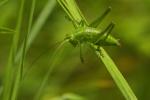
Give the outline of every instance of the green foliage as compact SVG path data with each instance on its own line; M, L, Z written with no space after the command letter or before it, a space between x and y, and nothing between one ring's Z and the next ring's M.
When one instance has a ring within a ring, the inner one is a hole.
M120 100L126 99L133 100L137 99L136 96L141 100L149 100L150 94L149 66L150 48L149 42L150 38L149 20L150 16L149 9L150 11L150 0L112 0L114 1L106 0L82 0L36 0L36 8L34 12L34 0L26 0L23 8L21 8L21 3L24 0L0 0L0 7L1 11L0 16L0 100L55 100L62 100L66 99L73 100L113 100L111 99ZM65 43L60 44L59 48L55 50L56 48L63 38L65 38ZM107 50L114 60L114 62L106 52ZM66 12L67 16L61 11L63 10ZM116 25L115 29L113 29L114 25L114 21ZM25 10L21 13L21 9ZM58 3L62 6L60 7L57 3ZM54 43L58 40L57 44ZM127 82L132 86L130 87ZM109 33L115 33L113 35ZM116 38L120 38L120 41ZM118 48L117 46L121 44ZM44 50L44 55L42 54ZM103 48L104 47L106 51Z
M6 32L7 33L11 32L15 33L13 37L13 41L12 46L10 52L10 54L7 68L6 69L4 84L3 96L3 100L16 100L21 83L23 74L24 63L27 50L30 46L32 42L41 28L45 22L48 16L52 11L55 5L55 1L53 0L54 1L49 0L49 2L47 6L46 6L37 20L33 28L31 28L32 26L33 17L35 6L35 1L37 0L33 0L32 2L29 19L28 32L24 39L24 41L19 50L19 52L17 52L18 46L18 44L20 37L22 22L24 6L25 1L24 0L20 2L22 3L21 4L19 14L18 21L15 32L11 29L3 27L2 30L5 30L0 33L2 33ZM14 64L15 64L18 63L20 64L15 67L15 76L13 72L14 70ZM7 1L5 0L5 1L0 4L3 4ZM11 82L13 82L12 79L15 79L14 83ZM11 91L13 92L10 92Z

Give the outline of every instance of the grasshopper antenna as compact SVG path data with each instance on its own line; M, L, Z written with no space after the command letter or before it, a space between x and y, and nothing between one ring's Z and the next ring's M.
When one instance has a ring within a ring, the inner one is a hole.
M34 64L43 56L48 53L49 50L55 46L57 46L56 50L60 45L65 44L63 43L69 40L65 39L65 40L59 41L55 43L47 49L45 50L41 53L40 54L40 55L35 58L35 59L30 65L29 69L26 69L28 70L24 73L23 78L24 79L28 74L28 72L29 74L34 67Z
M98 27L98 26L103 20L110 12L112 8L110 7L108 7L104 13L94 21L90 24L90 27L94 27L94 28Z

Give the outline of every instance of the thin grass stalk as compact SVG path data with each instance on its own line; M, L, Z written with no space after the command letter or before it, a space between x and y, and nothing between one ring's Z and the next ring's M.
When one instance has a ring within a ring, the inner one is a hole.
M23 74L24 63L26 52L26 47L28 36L30 33L31 28L32 24L34 11L35 7L36 0L33 0L31 6L30 14L29 18L28 31L25 37L25 40L23 42L23 49L22 56L20 62L20 64L17 71L16 76L17 76L14 84L14 88L12 92L12 95L11 100L16 100L18 93L22 78Z
M3 100L10 100L11 93L12 83L13 83L12 81L13 71L15 56L17 51L20 34L20 31L22 19L23 13L24 4L24 0L21 0L21 4L19 13L18 18L17 24L16 27L16 31L14 35L13 34L13 38L11 48L9 55L8 62L6 68L6 70L4 80L4 85L3 96Z
M61 48L62 50L62 46L68 41L63 41L56 49L54 53L52 54L49 66L50 66L44 77L38 90L33 100L40 100L41 95L42 96L44 89L48 82L48 79L52 72L57 62L57 58L56 60L58 54L60 50Z

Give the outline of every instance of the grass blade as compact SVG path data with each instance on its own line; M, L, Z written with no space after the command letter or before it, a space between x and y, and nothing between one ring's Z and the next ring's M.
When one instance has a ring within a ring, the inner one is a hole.
M11 92L13 73L14 61L18 46L19 39L20 35L20 31L22 19L23 13L24 4L24 0L22 0L21 3L20 9L18 17L18 22L17 22L15 35L13 35L13 39L10 52L8 60L7 66L5 70L6 70L5 74L4 83L3 98L3 100L10 100Z
M28 37L26 48L26 52L27 51L37 35L40 31L44 25L46 21L52 12L54 8L56 5L56 0L48 0L47 4L46 5L42 11L34 24ZM23 48L21 47L18 52L16 56L15 61L16 62L20 59L21 55L21 53L23 50Z
M35 7L36 0L33 0L32 2L30 14L29 19L28 32L25 37L25 41L24 39L22 48L23 49L21 58L20 63L20 65L19 65L17 70L16 77L13 90L12 93L12 95L11 100L16 100L19 89L21 83L23 72L24 63L26 52L26 45L28 37L29 34L31 29L33 18L34 11Z
M107 53L101 46L98 52L97 47L98 46L91 46L95 49L96 55L97 53L98 58L100 58L106 67L108 71L112 77L118 87L122 93L123 95L126 99L127 100L137 100L136 96L135 95L127 82L121 73L118 69L114 62L112 60Z
M51 57L50 63L49 67L50 66L44 77L44 79L43 79L39 88L33 100L39 100L47 83L48 81L48 79L54 68L56 63L57 63L57 59L56 58L58 57L56 57L58 54L58 52L67 41L64 41L60 44L59 45L56 49L54 53L53 53ZM60 53L59 52L59 54L60 54Z

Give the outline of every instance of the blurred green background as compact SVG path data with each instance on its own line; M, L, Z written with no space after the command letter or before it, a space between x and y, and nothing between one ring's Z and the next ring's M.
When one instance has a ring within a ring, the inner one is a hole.
M104 12L106 8L110 6L113 8L111 13L103 22L99 27L103 29L113 20L116 24L116 26L112 33L115 37L119 38L122 45L121 47L104 47L108 52L122 73L129 83L139 100L150 100L150 80L149 76L150 66L150 0L76 0L83 13L89 22L91 22ZM86 63L82 64L79 57L79 48L74 48L68 42L59 52L56 58L56 64L49 78L49 81L43 92L41 100L60 100L56 99L63 96L76 95L86 100L124 100L124 98L119 90L114 83L111 77L107 71L104 65L98 59L92 50L88 46L84 46L83 55ZM61 7L57 4L52 13L48 18L32 45L27 54L25 70L27 73L22 83L23 83L21 89L19 93L19 100L32 100L37 91L44 76L50 66L50 61L53 61L54 58L50 58L57 46L51 46L58 41L62 40L67 33L71 33L74 29L71 23L65 17L66 15ZM13 29L16 27L16 23L18 11L19 4L18 0L9 0L8 3L0 7L0 27L4 26ZM6 65L11 43L12 39L12 34L2 34L1 32L0 37L0 86L2 85L2 81L4 74L4 68ZM22 39L27 31L28 17L31 0L26 0L26 8L24 12L23 24L22 31ZM46 4L48 0L37 0L35 12L34 17L34 22L37 18L43 8ZM47 53L42 56L35 63L34 61L44 50L49 49ZM71 99L74 100L80 100L78 99ZM0 91L2 90L0 87Z

